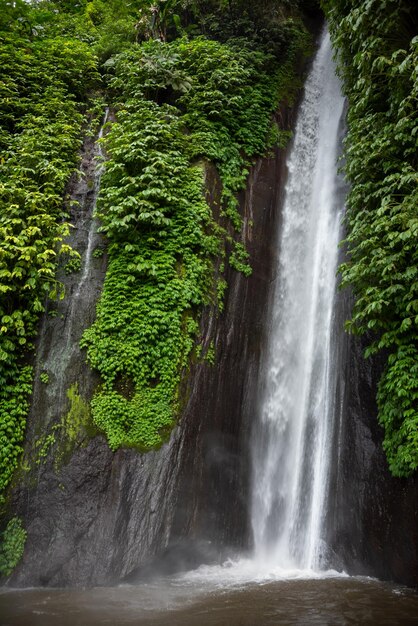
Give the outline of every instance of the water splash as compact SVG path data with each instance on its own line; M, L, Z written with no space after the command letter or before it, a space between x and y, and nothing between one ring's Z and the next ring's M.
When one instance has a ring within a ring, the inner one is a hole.
M304 97L297 120L294 142L288 162L289 174L285 197L279 247L278 279L274 295L269 343L260 419L254 433L252 519L256 561L273 564L286 569L314 570L323 567L322 532L326 506L331 447L335 377L331 331L335 288L335 280L342 211L336 191L339 130L344 104L333 62L329 34L324 34L305 87Z

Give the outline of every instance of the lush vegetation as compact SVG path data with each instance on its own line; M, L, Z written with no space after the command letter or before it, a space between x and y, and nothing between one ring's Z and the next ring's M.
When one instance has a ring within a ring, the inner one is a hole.
M184 0L133 0L128 4L113 0L39 0L35 2L0 0L0 100L0 494L8 486L21 451L33 375L27 356L33 348L38 321L48 299L65 296L55 274L63 252L68 273L79 269L80 257L65 244L68 228L63 197L71 174L75 170L88 110L98 110L106 100L117 115L104 140L109 157L98 210L109 245L109 269L96 323L82 339L92 365L100 371L104 383L92 402L92 418L107 435L111 448L130 444L145 450L162 442L178 413L180 376L193 352L213 362L214 354L203 355L196 342L200 307L209 302L220 304L225 285L222 275L225 254L235 269L250 273L246 251L240 240L240 218L237 212L236 192L244 185L250 160L275 143L284 144L289 136L270 123L271 114L280 100L290 99L298 86L293 67L302 49L309 53L309 44L300 16L310 2L264 1L256 11L249 0L212 1ZM204 183L208 161L215 163L222 183L221 218L216 222L204 197ZM48 385L48 374L43 372L42 382Z
M367 335L370 339L367 355L381 353L386 360L386 367L380 381L378 392L379 420L385 430L384 446L392 473L397 476L409 476L418 466L418 211L417 138L418 134L418 17L416 4L401 0L325 0L323 4L329 20L333 39L338 52L339 68L349 101L348 134L346 141L346 173L352 187L348 198L347 241L349 259L341 268L343 286L351 285L356 297L352 320L347 324L350 331Z
M61 289L55 278L58 255L69 248L62 242L69 229L63 220L63 197L65 186L76 163L81 140L82 108L86 91L98 78L95 60L86 43L50 33L35 37L32 27L25 17L26 6L21 6L23 14L9 15L10 3L1 2L0 7L0 64L2 68L0 122L0 431L0 494L7 485L16 466L23 437L32 377L31 369L22 358L24 352L31 348L38 318L47 297L57 297Z
M264 152L272 139L281 140L280 132L271 133L271 115L280 100L293 94L298 85L293 68L297 56L306 45L305 30L293 21L285 26L289 39L287 51L280 64L275 57L250 46L222 43L204 38L178 38L170 43L153 40L134 46L107 62L113 99L117 101L117 119L104 140L108 159L97 212L109 244L109 266L96 322L84 335L82 345L88 348L89 363L100 371L103 383L92 402L93 420L106 433L111 447L132 446L145 450L160 445L169 434L179 410L181 373L187 365L197 337L199 312L204 304L217 303L219 293L215 279L216 270L228 244L231 251L229 262L238 270L249 273L245 249L240 241L241 219L237 210L236 193L244 186L251 158ZM222 184L221 213L234 227L236 233L215 221L204 195L205 170L208 159L215 164Z

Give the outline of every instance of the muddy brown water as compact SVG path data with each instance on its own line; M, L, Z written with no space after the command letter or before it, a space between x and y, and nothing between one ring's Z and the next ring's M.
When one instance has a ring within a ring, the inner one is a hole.
M0 591L0 626L92 626L103 625L122 626L129 625L152 626L269 626L299 625L337 626L354 625L369 626L418 625L418 595L412 590L369 579L349 578L338 578L249 582L232 586L221 581L187 580L179 577L141 585L83 590L53 590L49 589L5 590Z

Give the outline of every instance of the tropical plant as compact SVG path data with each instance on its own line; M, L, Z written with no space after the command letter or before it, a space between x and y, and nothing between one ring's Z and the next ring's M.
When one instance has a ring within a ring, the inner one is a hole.
M397 476L408 476L418 468L418 375L417 362L418 330L418 255L416 243L418 232L418 174L417 169L418 103L418 12L416 6L402 0L379 0L358 1L327 0L323 2L330 24L333 40L338 52L339 69L349 101L348 132L345 147L346 164L345 170L352 187L348 197L347 234L348 261L341 266L342 284L353 288L356 298L351 321L347 325L351 332L365 334L371 340L365 356L380 352L386 360L386 367L379 384L378 395L379 420L385 430L384 446L392 473Z
M22 558L27 534L26 530L22 527L22 519L15 517L9 521L4 531L0 548L0 575L5 576L9 576Z
M246 251L240 240L241 224L236 194L245 184L251 159L265 151L271 139L271 116L279 100L295 93L298 83L294 77L294 62L306 43L305 31L300 27L285 64L279 65L274 58L262 52L226 45L200 37L193 40L182 38L170 43L151 40L118 55L108 66L112 73L111 87L115 98L119 100L117 119L106 136L105 146L108 157L96 214L108 241L109 266L95 324L85 332L81 344L87 351L89 363L100 372L103 383L91 402L93 421L106 433L111 449L129 446L145 450L158 446L167 438L179 412L181 403L180 384L197 339L201 307L210 303L220 306L226 283L216 270L230 247L230 266L248 275L251 271ZM216 222L204 194L204 181L208 159L216 165L222 183L221 208L224 226ZM210 362L214 361L214 351L204 357Z

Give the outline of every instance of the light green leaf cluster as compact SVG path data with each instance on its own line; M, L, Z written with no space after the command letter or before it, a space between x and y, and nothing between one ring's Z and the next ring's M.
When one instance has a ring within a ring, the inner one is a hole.
M24 353L31 349L39 315L43 311L46 298L58 297L63 291L55 278L60 251L69 249L61 243L69 230L64 221L63 198L65 186L76 166L83 119L81 103L86 91L96 80L96 64L86 44L61 37L33 37L32 32L21 32L18 27L21 22L15 21L0 32L0 65L3 71L0 86L0 312L0 456L0 494L11 480L20 453L31 386L32 369L22 364Z
M21 518L15 517L9 521L3 533L3 535L0 550L0 575L4 576L8 576L12 573L16 566L22 558L27 534L26 530L23 528Z

